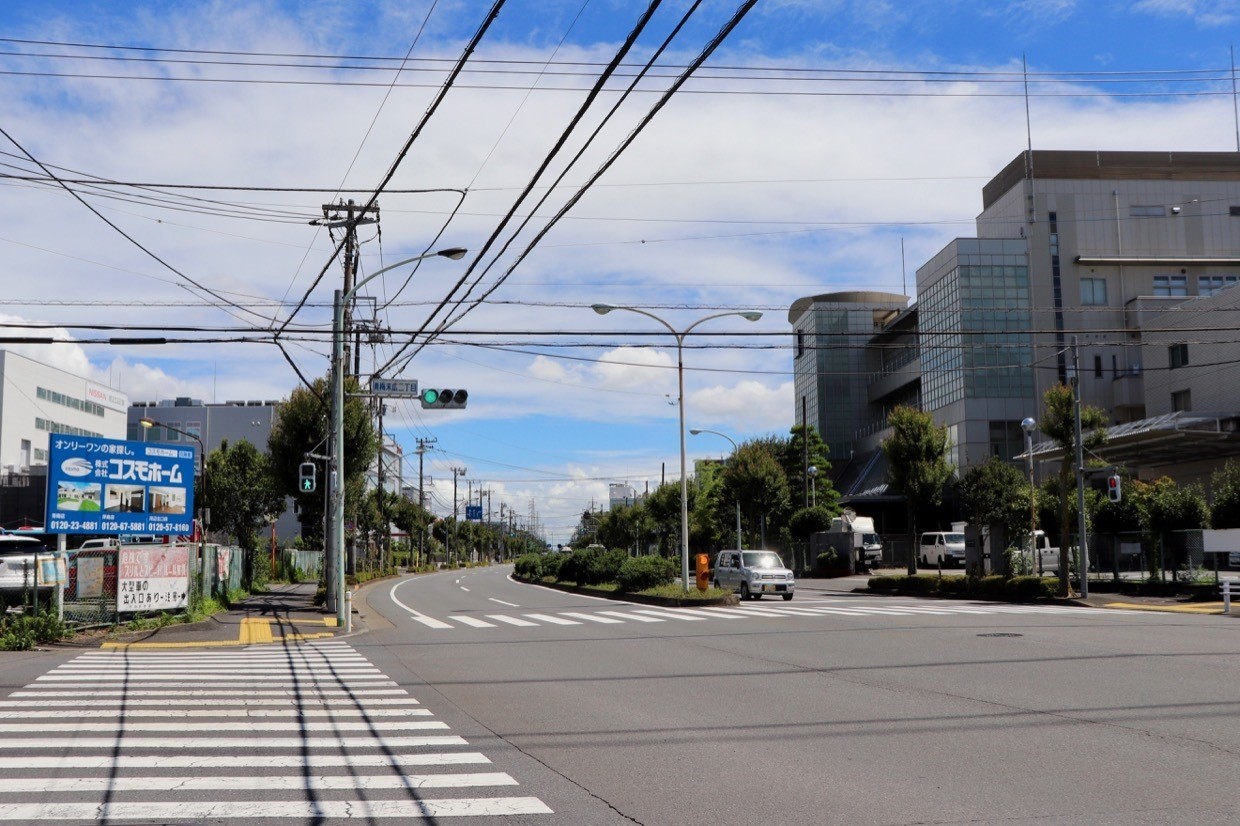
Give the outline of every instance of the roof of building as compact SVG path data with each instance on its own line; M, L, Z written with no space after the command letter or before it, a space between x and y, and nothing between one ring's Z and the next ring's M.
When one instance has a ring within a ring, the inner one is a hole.
M1240 152L1170 152L1034 150L1021 152L983 188L983 209L988 208L1022 181L1028 179L1108 180L1240 180Z
M849 304L862 306L896 304L903 306L908 304L909 297L904 295L877 291L843 291L799 298L793 302L789 310L788 318L789 324L794 324L806 310L815 304Z
M1137 468L1157 467L1240 456L1240 411L1211 413L1178 411L1172 413L1107 427L1107 442L1091 451L1096 455L1114 464ZM1060 459L1065 451L1054 441L1044 441L1033 446L1033 456L1040 461Z

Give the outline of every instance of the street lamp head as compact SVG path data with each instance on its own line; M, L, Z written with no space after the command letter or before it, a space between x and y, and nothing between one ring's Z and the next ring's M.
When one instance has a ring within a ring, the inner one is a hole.
M818 468L814 465L810 465L807 469L808 474L811 476L816 476L818 472Z
M762 317L762 313L757 311L745 311L738 314L743 318L752 322L756 322Z
M605 315L617 308L613 305L605 304L593 304L592 309L600 315Z
M1021 425L1022 429L1027 433L1032 433L1036 427L1036 421L1031 417L1027 417L1022 420Z
M467 248L454 247L437 251L436 255L453 260L459 260L464 257L467 252Z
M690 431L689 431L691 435L698 435L704 432L700 429L690 429Z
M143 417L138 420L141 426L148 429L153 427L157 424L154 420L147 417Z

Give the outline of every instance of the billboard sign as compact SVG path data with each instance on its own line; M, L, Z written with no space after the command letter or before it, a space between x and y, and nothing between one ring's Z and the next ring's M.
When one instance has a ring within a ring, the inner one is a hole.
M466 520L482 520L482 505L466 505Z
M188 547L184 545L170 545L150 544L143 546L124 546L119 549L117 612L128 612L177 609L188 607L189 563Z
M45 529L48 533L154 535L187 535L193 532L193 486L196 463L194 447L69 435L52 433L49 438L48 484Z

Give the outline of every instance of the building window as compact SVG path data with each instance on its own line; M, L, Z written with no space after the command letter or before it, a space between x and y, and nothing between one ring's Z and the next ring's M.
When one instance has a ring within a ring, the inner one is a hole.
M1183 367L1189 364L1188 351L1188 344L1185 342L1172 345L1168 348L1170 369L1174 369Z
M1155 275L1153 282L1153 295L1158 296L1188 296L1187 275Z
M1080 283L1080 302L1082 306L1107 306L1107 299L1106 280L1102 278L1081 278Z
M1202 297L1211 296L1228 287L1230 287L1240 282L1240 276L1234 275L1215 275L1211 276L1198 276L1198 295Z
M1130 205L1130 217L1161 217L1166 215L1166 205Z
M804 352L804 331L798 330L795 333L795 354L794 358L799 358L803 356Z
M1173 411L1191 411L1191 390L1186 389L1181 391L1172 392L1171 397L1171 402Z
M1229 207L1229 215L1232 217L1240 217L1240 206L1233 205Z
M1103 378L1103 360L1101 355L1094 355L1094 378Z

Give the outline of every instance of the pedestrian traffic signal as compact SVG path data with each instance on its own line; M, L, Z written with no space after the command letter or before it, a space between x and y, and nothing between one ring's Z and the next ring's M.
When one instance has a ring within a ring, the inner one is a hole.
M316 465L312 462L300 463L299 470L299 491L302 493L310 493L316 491Z
M465 409L468 398L468 392L463 389L423 389L420 395L422 409Z
M1107 483L1108 498L1112 502L1121 502L1121 477L1117 475L1108 476Z

